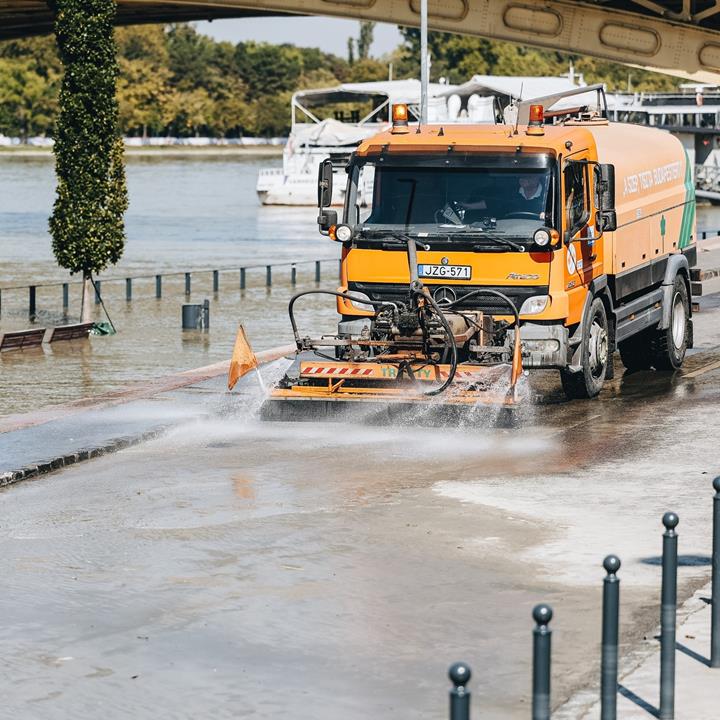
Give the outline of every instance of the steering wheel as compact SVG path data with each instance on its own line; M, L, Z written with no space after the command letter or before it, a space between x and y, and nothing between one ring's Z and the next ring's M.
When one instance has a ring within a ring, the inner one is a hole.
M531 219L536 220L540 219L540 213L536 213L525 211L516 211L503 215L504 219L513 219L511 218L520 219Z

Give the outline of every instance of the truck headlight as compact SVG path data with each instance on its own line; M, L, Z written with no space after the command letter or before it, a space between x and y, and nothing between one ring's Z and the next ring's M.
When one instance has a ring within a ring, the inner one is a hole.
M550 299L548 295L543 295L539 296L531 296L524 301L519 311L519 315L535 315L541 313L548 307Z
M352 229L349 225L343 224L336 225L335 234L337 241L342 242L347 242L351 240L353 235Z
M350 304L355 308L362 311L374 312L374 306L369 304L365 304L362 300L369 301L371 300L366 294L359 292L353 291L349 296L350 300Z

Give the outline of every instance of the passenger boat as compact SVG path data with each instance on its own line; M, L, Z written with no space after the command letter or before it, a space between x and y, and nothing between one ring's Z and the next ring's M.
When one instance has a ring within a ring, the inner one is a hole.
M607 94L609 116L612 120L655 127L669 131L680 139L693 166L697 197L720 203L720 86L687 83L681 85L676 93L652 93L644 92Z
M345 181L344 170L350 155L364 139L389 128L391 106L400 102L407 105L411 120L417 120L420 114L420 81L406 80L343 84L333 88L305 90L294 93L291 105L291 131L283 153L282 168L264 168L259 171L256 190L263 205L315 205L317 201L317 173L320 162L329 157L335 169L333 204L340 205L344 202ZM428 118L430 123L494 122L502 120L503 108L514 101L554 94L577 87L572 77L498 77L477 75L459 87L440 82L429 85ZM372 178L368 175L357 192L360 205L366 205L372 191Z

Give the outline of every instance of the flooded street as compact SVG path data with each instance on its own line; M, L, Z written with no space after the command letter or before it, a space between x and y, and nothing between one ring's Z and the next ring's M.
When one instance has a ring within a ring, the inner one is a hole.
M239 292L239 266L309 261L338 257L338 246L317 233L315 208L261 207L254 192L258 168L281 164L279 155L258 158L233 155L226 157L128 157L129 210L127 216L127 248L121 263L101 275L103 297L118 334L111 337L92 337L86 342L67 343L0 355L0 415L29 410L106 391L171 372L204 365L228 358L239 321L244 323L256 350L278 345L291 338L286 306L292 291L289 267L275 269L272 292L265 289L265 267L247 270L247 291ZM34 327L28 319L28 291L2 288L70 279L53 261L47 222L55 195L52 156L36 158L10 157L0 155L0 332ZM38 288L36 328L76 321L79 315L80 286L71 285L69 316L63 316L61 287ZM209 333L181 332L181 304L202 302L206 297L211 302L211 327ZM312 298L304 301L302 320L330 328L335 324L335 303ZM207 272L192 274L192 295L185 296L183 275L164 277L162 300L156 300L154 274L202 270ZM297 290L315 287L313 262L297 268ZM331 259L321 265L323 287L337 286L337 263ZM147 276L134 282L132 303L125 300L125 276ZM237 268L220 273L220 293L212 293L212 268ZM107 321L99 304L93 308L95 321Z
M707 295L695 320L696 345L680 374L618 371L597 400L565 402L555 372L532 377L522 409L501 427L495 410L478 411L471 422L441 429L416 423L375 426L356 422L280 423L257 419L263 397L252 374L229 396L221 376L151 402L118 405L115 412L129 427L166 412L173 429L154 440L0 490L1 645L4 665L3 712L12 717L197 718L201 717L312 720L443 717L447 711L447 666L460 659L473 666L473 711L487 720L519 720L530 715L531 608L540 601L553 605L553 705L598 679L602 558L612 551L622 558L621 655L653 632L658 620L662 512L672 509L680 515L680 598L685 598L708 580L712 475L717 473L717 432L713 420L720 411L720 295ZM124 282L103 285L103 294L119 331L114 337L0 356L0 415L94 394L229 357L238 321L244 322L256 350L278 345L290 337L285 305L292 291L287 271L268 292L260 268L241 293L236 270L221 274L220 292L213 295L210 274L193 276L192 303L211 299L210 333L181 332L182 277L167 281L161 301L153 297L153 278L137 283L132 303L124 300ZM313 209L287 210L260 208L253 194L255 174L266 158L129 160L128 251L113 277L336 256L338 248L316 234ZM0 158L0 239L3 255L2 287L57 278L44 228L52 197L50 161ZM322 332L335 324L334 304L311 297L299 314L300 325ZM3 290L1 330L27 326L25 295ZM39 292L40 322L59 321L59 288ZM298 289L314 287L313 267L298 268ZM324 264L322 287L335 287L337 263ZM267 382L284 369L281 360L262 368ZM62 432L89 433L80 420L70 421ZM715 210L699 226L714 227Z
M220 379L203 392L226 415L182 424L164 438L3 491L0 570L5 579L0 634L8 676L4 706L9 715L63 718L69 714L143 718L196 716L277 718L442 717L446 704L446 666L460 658L473 666L474 706L490 719L528 717L532 605L543 600L554 606L554 699L557 704L573 690L597 678L602 557L614 551L623 559L622 649L653 629L658 617L660 517L669 507L680 513L680 594L684 597L707 577L712 472L716 470L715 431L706 421L720 410L717 371L703 372L718 355L701 351L688 361L688 371L701 370L691 381L647 372L615 380L597 402L553 402L528 408L515 428L369 427L344 423L260 423L254 417L258 396L248 377L244 394L225 396Z

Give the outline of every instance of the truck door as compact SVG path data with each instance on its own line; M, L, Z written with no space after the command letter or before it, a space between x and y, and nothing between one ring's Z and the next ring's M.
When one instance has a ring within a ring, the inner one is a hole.
M593 199L594 177L591 165L581 161L586 158L574 156L565 162L563 173L563 223L565 232L566 248L565 287L570 290L577 287L587 286L601 267L600 248L596 240L598 234L595 229L594 217L595 213Z

